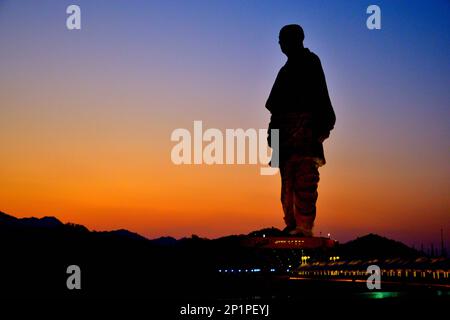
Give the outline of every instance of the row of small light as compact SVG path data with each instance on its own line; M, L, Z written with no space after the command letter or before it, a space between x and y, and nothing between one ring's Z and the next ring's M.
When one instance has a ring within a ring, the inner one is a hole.
M229 273L238 272L259 272L262 270L258 268L254 268L256 269L244 269L246 270L240 269L236 270L232 269L228 270L229 269L223 269L225 270L220 269L217 271L226 273L231 272Z
M237 273L246 272L261 272L261 269L257 268L253 269L236 269L238 270L230 269L231 270L225 269L219 269L218 271L221 273L230 273L239 272ZM276 272L276 269L271 267L270 272ZM287 267L286 272L289 272L290 270L290 268L288 268ZM289 267L291 267L290 265Z

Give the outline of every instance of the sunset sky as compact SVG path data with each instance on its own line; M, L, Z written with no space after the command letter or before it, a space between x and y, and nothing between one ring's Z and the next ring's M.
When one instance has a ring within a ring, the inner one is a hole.
M337 120L336 126L325 146L327 165L321 168L316 232L329 233L341 242L372 232L417 245L438 242L441 226L448 240L450 235L450 4L447 0L433 1L306 1L230 0L212 1L62 0L46 1L0 0L0 210L15 216L55 216L64 222L80 223L94 230L128 229L151 238L168 235L178 237L196 235L209 237L248 232L265 227L283 227L279 176L260 176L259 165L174 165L171 161L171 132L178 127L192 129L194 120L202 120L204 128L266 128L270 116L264 105L276 75L285 60L278 47L278 31L284 24L300 23L305 31L305 45L321 58ZM77 3L81 8L82 30L66 30L66 6ZM368 30L366 9L372 3L381 7L382 30Z

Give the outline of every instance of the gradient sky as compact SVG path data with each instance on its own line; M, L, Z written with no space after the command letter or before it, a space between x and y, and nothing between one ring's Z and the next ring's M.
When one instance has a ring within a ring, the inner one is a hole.
M446 1L307 1L136 1L128 0L64 1L0 0L0 210L19 217L53 215L65 222L75 222L97 230L124 228L152 237L167 235L178 237L194 234L210 237L247 232L267 226L282 227L282 211L279 199L280 177L259 175L259 166L175 166L170 159L172 129L192 127L194 120L202 120L205 128L266 128L270 116L263 106L276 75L285 60L278 47L278 30L285 24L300 23L306 32L305 45L321 57L337 119L336 127L325 146L328 164L321 169L316 229L343 241L372 231L414 245L438 243L441 226L448 240L450 229L450 148L450 3ZM66 6L77 3L82 9L82 31L68 31L65 26ZM377 3L381 8L382 30L372 32L366 28L366 7Z

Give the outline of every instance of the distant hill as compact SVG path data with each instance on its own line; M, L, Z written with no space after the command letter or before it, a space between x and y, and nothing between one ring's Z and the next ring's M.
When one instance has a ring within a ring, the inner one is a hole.
M6 226L16 228L20 227L39 228L52 228L59 227L63 225L59 220L54 217L49 217L37 218L33 217L27 218L16 218L7 214L3 212L0 212L0 226Z
M156 239L150 240L154 243L161 246L172 246L177 244L177 240L176 239L172 237L167 236L165 237L161 237Z
M411 248L400 242L393 240L374 234L368 234L346 243L339 246L339 254L345 257L364 258L411 258L420 256L419 252Z
M58 230L59 237L60 236L72 237L74 232L95 235L113 237L131 239L135 240L148 241L148 239L136 233L123 229L108 231L89 231L85 226L72 223L67 223L65 224L56 218L47 216L40 218L31 217L23 218L17 218L0 211L0 230L4 232L31 232L35 234L41 231L50 234Z
M46 229L69 228L81 228L88 231L84 226L73 224L72 223L64 224L56 218L47 216L40 218L31 217L23 218L17 218L7 214L3 212L0 212L0 228L4 229Z
M121 237L135 240L144 241L148 241L148 239L142 236L137 233L129 231L125 229L121 229L117 230L111 231L106 231L98 232L104 234L109 234L113 236Z
M285 236L287 235L280 230L276 228L272 227L270 228L265 228L260 230L254 231L249 233L248 236L255 236L260 237L264 236L269 237L278 237Z

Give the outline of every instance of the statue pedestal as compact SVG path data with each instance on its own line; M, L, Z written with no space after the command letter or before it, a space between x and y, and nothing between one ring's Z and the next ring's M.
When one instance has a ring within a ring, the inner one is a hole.
M309 249L330 248L334 247L337 243L337 241L328 238L322 237L258 237L248 237L242 241L242 245L248 247L260 248L275 249Z

